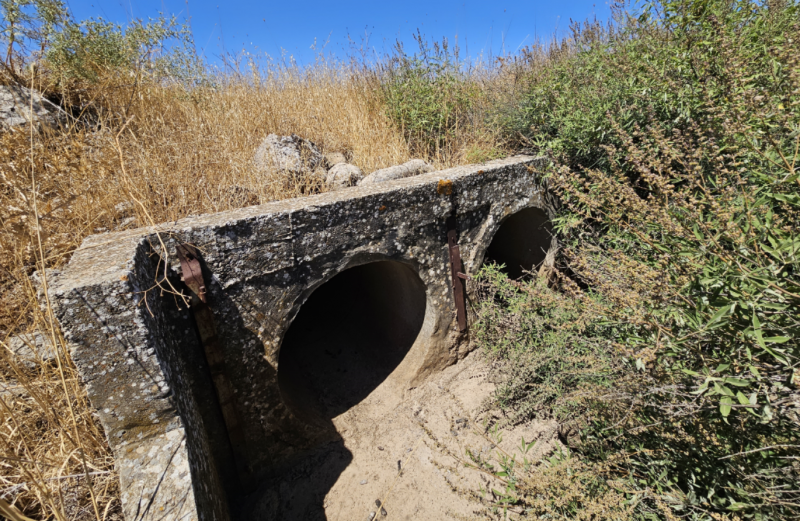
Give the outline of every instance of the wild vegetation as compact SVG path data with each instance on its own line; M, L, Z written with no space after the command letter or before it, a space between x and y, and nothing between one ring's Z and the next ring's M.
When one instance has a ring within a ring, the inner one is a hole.
M120 519L113 460L49 310L37 297L50 269L59 269L85 236L285 198L321 189L312 180L295 182L253 169L253 152L268 133L302 135L329 152L344 152L366 172L419 157L442 167L490 159L524 149L549 156L548 184L563 204L556 222L561 251L555 270L516 283L494 266L486 267L477 283L480 318L472 333L505 376L492 404L510 424L555 415L571 448L542 462L478 461L507 481L507 489L490 494L488 501L498 512L533 518L622 519L790 519L800 512L797 372L800 289L797 274L800 69L798 5L795 1L673 0L619 10L613 23L575 25L570 37L486 62L466 62L455 46L418 37L418 52L410 53L400 46L381 60L320 58L310 66L245 53L230 58L224 70L212 68L196 55L189 30L174 19L140 21L123 28L101 20L73 21L60 0L2 0L0 23L4 53L0 84L22 85L44 93L68 113L58 128L26 127L0 133L0 379L0 513L13 519ZM37 329L59 347L57 359L24 366L7 351L10 336Z
M552 413L580 433L581 441L542 471L521 471L506 501L532 517L707 519L787 519L799 516L798 319L800 288L797 276L799 248L800 72L798 4L782 2L672 2L649 6L611 29L592 25L574 28L575 54L535 73L521 104L507 115L508 124L554 160L548 180L564 205L556 225L563 245L560 270L550 288L539 278L514 287L492 268L483 273L491 298L484 299L479 341L505 364L511 376L497 395L497 405L507 410L509 422ZM569 487L557 482L574 475Z

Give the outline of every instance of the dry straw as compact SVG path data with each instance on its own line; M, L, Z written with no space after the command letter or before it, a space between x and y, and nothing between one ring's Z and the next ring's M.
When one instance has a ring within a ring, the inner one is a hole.
M70 125L0 132L0 403L0 507L5 517L69 520L78 519L113 520L122 518L114 461L102 429L82 387L46 295L51 270L63 266L86 236L297 196L321 189L308 179L290 182L281 173L257 171L253 162L254 151L268 134L297 134L314 142L325 152L342 152L366 173L412 159L409 144L386 114L376 68L321 60L307 68L276 62L216 77L207 86L188 89L177 82L156 81L139 71L133 78L110 74L84 89L68 93L76 108ZM503 149L481 116L457 130L443 148L424 158L441 168L465 163L475 158L474 150ZM505 91L515 80L475 69L471 78L487 97ZM30 346L38 359L24 362L12 352L12 338L22 333L38 333L40 339ZM46 90L52 78L29 76L33 90ZM35 344L49 345L56 356L43 359Z

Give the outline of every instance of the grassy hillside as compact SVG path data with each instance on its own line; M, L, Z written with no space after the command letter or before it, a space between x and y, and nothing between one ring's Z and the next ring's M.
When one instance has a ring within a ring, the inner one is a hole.
M63 265L85 236L295 196L323 189L310 179L290 183L276 174L257 174L252 161L257 144L269 133L302 135L329 152L344 152L366 172L419 157L442 167L486 160L525 149L551 158L548 181L564 204L556 224L562 247L556 271L513 285L495 267L487 267L479 283L484 298L474 336L505 376L493 404L509 423L556 416L571 450L542 462L475 462L506 478L509 487L486 497L491 508L533 518L622 519L787 519L798 516L798 303L798 172L800 80L797 2L668 1L618 13L614 24L578 24L564 41L531 47L491 63L468 63L446 42L430 43L420 36L415 53L399 47L381 61L321 59L309 66L245 55L231 58L235 66L222 71L209 68L194 53L190 33L174 20L162 19L122 29L102 21L71 21L59 0L2 3L0 83L24 85L45 93L68 112L68 125L40 131L26 126L0 136L0 343L21 331L42 330L61 348L57 361L21 366L3 349L0 377L6 386L25 388L28 399L4 392L0 406L0 473L7 501L30 517L54 519L120 519L112 459L48 309L39 307L30 274Z
M800 18L796 2L690 2L680 0L651 5L612 28L575 27L576 53L532 75L527 93L508 115L506 123L554 159L549 179L564 204L556 226L563 246L559 269L548 282L540 278L515 288L491 268L483 274L489 297L484 302L479 340L511 376L498 393L496 405L504 410L510 423L536 416L557 416L564 426L562 437L574 449L534 468L507 469L511 488L502 500L530 517L574 517L580 519L788 519L800 516L798 349L800 219L800 115Z

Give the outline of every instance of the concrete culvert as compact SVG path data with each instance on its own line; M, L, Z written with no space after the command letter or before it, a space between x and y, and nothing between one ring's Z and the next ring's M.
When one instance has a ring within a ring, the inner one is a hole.
M296 416L310 422L319 423L337 416L366 398L401 362L415 341L424 321L426 302L425 286L415 271L407 265L396 261L379 261L347 269L316 289L302 306L283 339L279 355L278 380L283 399Z
M484 257L484 262L492 262L505 265L505 272L511 279L519 279L528 271L534 270L545 260L547 253L551 246L553 234L552 225L546 212L538 208L527 208L509 216L504 220L492 239Z

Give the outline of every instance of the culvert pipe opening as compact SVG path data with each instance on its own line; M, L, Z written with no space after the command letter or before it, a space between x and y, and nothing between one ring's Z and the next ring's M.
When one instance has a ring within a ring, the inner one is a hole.
M316 289L302 306L281 343L278 370L278 381L283 399L295 415L307 421L328 420L346 411L367 397L399 365L414 343L423 325L426 305L426 293L424 284L412 268L397 261L378 261L344 270Z
M505 272L511 279L519 279L527 272L534 270L539 267L546 257L547 253L551 246L553 234L552 225L546 212L538 208L526 208L510 216L503 222L493 237L484 257L484 262L492 262L505 265Z

